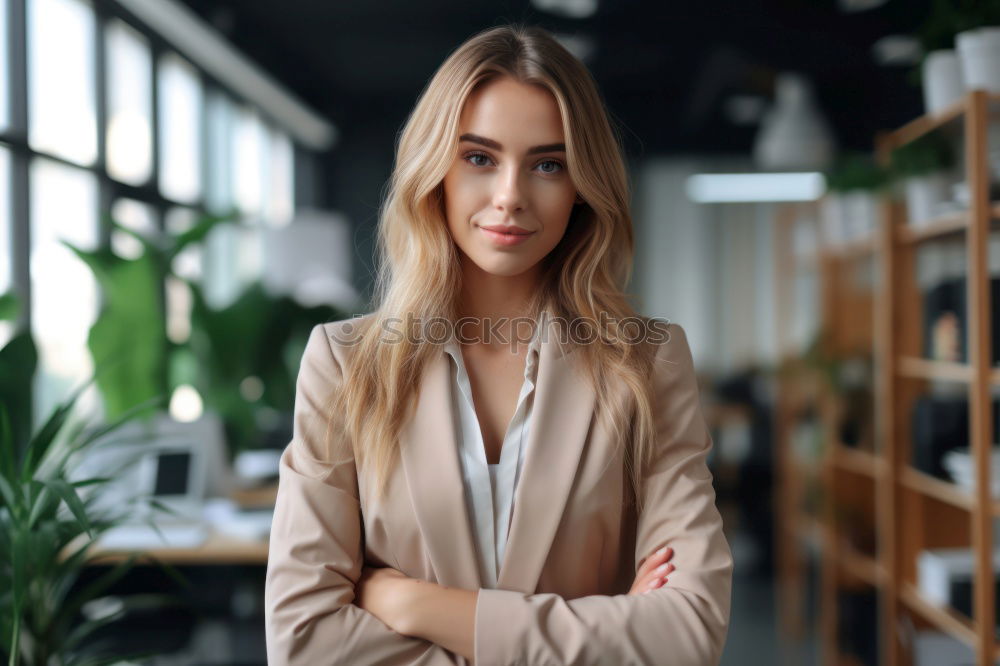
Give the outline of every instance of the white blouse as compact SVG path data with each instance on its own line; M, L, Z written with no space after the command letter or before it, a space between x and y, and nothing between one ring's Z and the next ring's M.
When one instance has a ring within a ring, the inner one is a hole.
M487 464L484 440L475 410L470 381L458 343L452 338L443 347L455 362L452 386L453 412L456 416L455 431L460 453L467 505L479 556L480 577L485 588L496 588L503 559L513 505L514 494L524 457L524 444L530 425L539 352L540 335L536 334L528 348L523 382L515 411L504 436L499 464Z

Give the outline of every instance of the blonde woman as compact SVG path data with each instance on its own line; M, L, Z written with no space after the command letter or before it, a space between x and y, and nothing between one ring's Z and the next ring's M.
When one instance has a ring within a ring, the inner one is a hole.
M476 34L451 54L429 82L400 136L392 182L380 215L377 310L360 318L319 325L312 331L299 371L292 440L283 454L264 594L269 664L716 664L720 658L728 628L733 563L705 459L713 444L702 417L692 357L682 327L637 316L623 291L630 274L633 245L627 178L621 151L595 84L585 66L541 29L507 25Z

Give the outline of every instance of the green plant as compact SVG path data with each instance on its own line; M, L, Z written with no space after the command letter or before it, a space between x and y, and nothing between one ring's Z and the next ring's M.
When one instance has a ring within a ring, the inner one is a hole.
M267 429L267 418L289 412L293 407L298 363L312 328L316 323L343 318L347 315L330 306L305 307L289 297L270 295L258 281L249 285L233 303L221 309L210 308L199 286L189 283L193 297L190 342L181 353L189 355L181 364L187 377L202 396L205 406L220 414L225 424L230 454L258 446L260 432Z
M88 585L75 587L82 570L92 558L91 549L100 535L127 517L128 505L113 510L96 508L97 492L110 480L110 476L76 479L69 472L78 456L114 441L111 435L126 422L155 405L153 401L136 406L108 424L96 425L73 419L73 408L80 394L94 381L92 377L58 405L32 436L12 426L25 418L23 402L0 398L0 650L8 664L61 664L65 666L108 663L123 657L103 655L87 640L134 608L161 607L171 600L163 595L130 596L116 613L83 622L79 617L85 603L95 599L130 570L139 553L133 554ZM19 333L0 350L0 375L9 389L20 380L20 390L30 394L36 355L29 333Z
M837 158L832 166L825 174L827 187L830 191L843 192L860 190L865 191L875 191L884 188L890 181L889 172L877 164L871 156L864 153L850 152L842 155Z
M891 154L890 169L894 178L901 179L929 174L950 168L955 165L955 156L951 144L938 130L926 134L893 150Z
M994 0L934 0L926 19L918 30L917 35L926 53L936 50L954 48L954 36L964 31L984 26L1000 24L1000 5Z
M176 256L190 245L201 242L210 231L220 224L232 222L233 216L204 216L190 229L178 235L155 238L144 236L106 217L106 222L115 228L134 237L142 244L143 253L133 260L120 257L107 247L92 251L83 250L67 242L63 241L93 272L101 287L104 302L102 310L89 332L88 345L97 367L113 356L121 362L101 375L97 383L109 419L123 413L133 405L157 396L170 394L172 388L169 376L169 358L174 346L167 337L163 294L164 284Z

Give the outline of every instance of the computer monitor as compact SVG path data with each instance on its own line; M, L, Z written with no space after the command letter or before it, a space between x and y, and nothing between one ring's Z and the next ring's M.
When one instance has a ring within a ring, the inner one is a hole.
M203 454L196 442L189 440L152 444L139 461L138 472L138 489L141 495L150 497L171 512L156 512L156 520L190 519L199 517L205 497L205 467Z

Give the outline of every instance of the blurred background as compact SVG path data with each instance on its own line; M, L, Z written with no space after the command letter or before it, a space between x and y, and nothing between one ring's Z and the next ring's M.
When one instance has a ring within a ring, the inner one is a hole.
M150 664L264 664L262 592L279 454L290 440L296 371L311 326L371 311L376 217L391 169L396 136L431 74L457 45L483 28L514 21L544 26L590 67L600 87L628 155L637 243L631 292L641 313L684 325L695 358L714 444L710 465L735 564L731 626L722 664L990 664L1000 655L996 628L1000 460L995 452L1000 323L993 316L1000 275L1000 0L710 0L698 3L591 0L321 2L314 0L0 0L0 613L0 650L31 663L82 663L98 650Z

